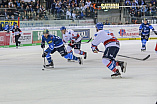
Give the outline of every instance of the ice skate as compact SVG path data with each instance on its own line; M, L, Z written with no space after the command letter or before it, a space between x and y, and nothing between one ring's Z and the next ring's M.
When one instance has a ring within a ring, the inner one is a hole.
M68 59L66 60L69 62L76 62L74 60Z
M87 57L87 52L85 52L84 57L85 60Z
M121 67L121 70L124 74L126 71L126 69L127 63L123 61L117 61L120 67Z
M141 50L142 52L146 51L146 47L142 47Z
M83 61L81 57L78 57L78 61L80 65L83 64Z
M16 46L16 49L18 49L18 46Z
M121 74L118 69L114 74L111 75L112 78L122 78L121 75Z
M46 65L44 65L44 68L54 68L53 60L52 62Z

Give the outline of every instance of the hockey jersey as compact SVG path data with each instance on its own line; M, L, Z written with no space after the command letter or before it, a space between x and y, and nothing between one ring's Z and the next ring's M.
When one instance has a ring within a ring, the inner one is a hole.
M105 48L113 46L117 46L116 47L120 48L119 41L117 39L114 35L114 34L108 31L104 30L101 30L94 35L95 37L93 41L92 40L92 45L97 46L101 43L103 43L104 44Z
M62 46L63 44L63 42L61 38L57 36L49 34L48 37L49 38L45 38L43 34L42 37L42 41L44 44L46 40L47 44L49 44L49 47L54 46L54 48L57 48Z
M23 34L22 33L22 31L18 28L15 29L14 27L12 30L12 34L15 35Z
M72 29L68 30L64 33L66 34L63 34L63 42L66 43L69 41L79 42L81 40L81 36L72 30L70 30Z
M148 35L150 33L150 29L152 29L154 32L154 29L152 25L148 23L146 24L142 23L139 28L139 31L141 31L143 35Z

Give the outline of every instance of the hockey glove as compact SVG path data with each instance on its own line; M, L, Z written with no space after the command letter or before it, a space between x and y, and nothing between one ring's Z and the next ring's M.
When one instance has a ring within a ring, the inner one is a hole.
M47 53L48 52L44 52L42 55L42 57L46 57Z
M74 44L74 40L71 40L69 44L69 46L73 46Z
M157 36L157 31L155 31L154 32Z
M91 47L93 52L96 53L100 52L99 51L99 48L98 50L97 46L92 45L92 47Z
M45 43L43 42L41 42L41 48L45 48Z

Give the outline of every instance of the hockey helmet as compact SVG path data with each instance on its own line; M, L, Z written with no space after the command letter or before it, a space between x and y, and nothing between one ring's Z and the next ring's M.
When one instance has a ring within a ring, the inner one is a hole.
M144 21L147 21L149 19L145 18L144 17Z
M60 29L62 32L62 30L66 30L66 29L63 25Z
M96 24L96 28L99 30L103 30L103 23L99 22Z
M43 34L49 34L49 33L48 29L44 29Z

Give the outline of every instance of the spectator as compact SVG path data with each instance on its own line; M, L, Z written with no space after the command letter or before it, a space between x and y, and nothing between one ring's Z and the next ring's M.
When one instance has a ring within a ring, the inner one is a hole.
M126 6L130 6L131 4L130 0L126 0L125 3Z
M16 1L17 8L20 8L21 4L20 0Z
M23 5L23 8L26 9L26 5L24 1L25 0L22 0L21 5Z
M68 11L66 13L66 19L70 19L71 17L71 10L69 8Z
M145 0L138 0L139 5L145 5Z
M133 6L132 9L136 10L136 6L138 5L135 0L133 0L132 4L130 5Z
M15 19L13 14L11 17L12 21L13 20Z
M9 0L8 6L10 7L14 7L12 0Z
M86 8L90 6L91 2L90 0L86 0L86 4L85 2L86 5L85 6Z
M9 20L10 18L10 16L8 14L7 17L4 19Z
M111 24L107 21L109 20L106 20L105 25L109 25Z
M4 16L7 17L8 13L6 8L3 13Z
M153 6L154 1L156 4L156 0L152 0L150 2Z
M90 17L91 15L90 8L88 6L86 9L86 17Z
M130 12L129 12L132 18L133 17L135 16L135 9L132 9L132 7L130 7Z
M73 11L72 16L73 20L77 19L76 18L76 14L75 11Z
M24 17L23 21L27 21L28 20L27 17Z

